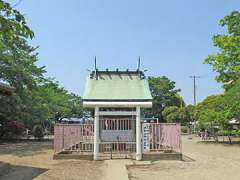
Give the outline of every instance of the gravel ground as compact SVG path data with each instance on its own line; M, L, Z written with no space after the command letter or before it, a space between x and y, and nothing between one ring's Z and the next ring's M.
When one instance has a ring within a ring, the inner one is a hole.
M7 180L29 180L33 179L40 180L77 180L91 180L100 179L102 176L102 168L105 166L103 161L98 161L72 160L53 160L52 157L53 157L52 142L20 142L18 143L10 143L0 144L0 162L10 163L10 168L9 173L3 176L0 176L0 179Z
M199 138L189 139L185 136L183 138L183 154L187 157L185 162L179 161L157 161L150 165L145 165L129 166L129 175L131 178L131 180L174 180L178 179L185 180L228 180L240 180L240 145L217 144L209 142L198 142L201 140Z

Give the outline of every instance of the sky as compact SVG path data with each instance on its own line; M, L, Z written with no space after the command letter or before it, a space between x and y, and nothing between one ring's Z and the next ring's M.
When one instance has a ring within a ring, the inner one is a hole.
M89 70L94 69L94 56L97 56L97 63L98 69L104 69L108 68L114 70L117 68L124 70L128 68L135 70L137 67L138 56L141 56L141 70L148 69L146 75L151 76L166 76L176 82L176 88L181 88L181 94L187 104L193 103L193 80L188 76L195 75L202 77L197 80L197 102L202 101L206 96L223 92L221 85L214 80L215 74L209 65L203 64L204 59L210 54L218 52L213 45L211 39L214 34L223 33L225 29L218 25L219 20L232 11L240 9L240 0L197 0L127 0L23 0L16 7L25 15L28 25L32 28L35 33L35 37L30 43L35 46L39 46L39 66L46 66L47 73L46 76L54 77L60 84L68 90L79 95L83 95L85 80ZM16 0L10 0L13 4L19 2Z

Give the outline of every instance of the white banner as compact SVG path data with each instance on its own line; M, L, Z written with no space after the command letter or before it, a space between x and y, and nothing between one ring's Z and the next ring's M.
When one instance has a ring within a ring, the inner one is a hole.
M143 123L142 126L142 138L143 152L149 152L150 150L150 124L148 123Z

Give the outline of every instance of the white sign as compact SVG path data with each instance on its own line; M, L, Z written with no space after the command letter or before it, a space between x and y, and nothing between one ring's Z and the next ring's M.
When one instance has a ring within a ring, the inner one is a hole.
M134 138L134 134L132 130L102 130L100 136L101 136L101 140L107 142L130 142L135 141Z
M142 143L143 147L143 152L149 152L150 150L150 124L148 123L143 123L142 126L142 137L143 135L142 141L143 139Z

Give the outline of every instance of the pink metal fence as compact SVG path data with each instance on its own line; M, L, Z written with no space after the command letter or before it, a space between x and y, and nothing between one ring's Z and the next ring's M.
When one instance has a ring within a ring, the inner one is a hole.
M88 152L93 150L92 146L93 142L94 132L94 125L92 124L56 124L54 128L54 149L55 153L58 153L62 151L67 150L77 149L80 151L88 151Z
M94 124L56 124L54 128L54 150L56 154L65 150L71 150L85 152L93 152ZM143 126L147 125L148 131L148 137L146 142L144 131L143 134L143 146L147 142L149 151L174 151L181 152L181 131L180 124L174 123L142 123ZM102 142L104 143L100 143L100 152L107 152L109 148L107 147L111 147L111 151L115 149L119 151L125 150L131 152L135 152L135 143L127 143L115 142L107 143Z
M172 151L181 152L182 147L181 142L181 128L180 124L176 123L149 123L150 139L150 151Z

